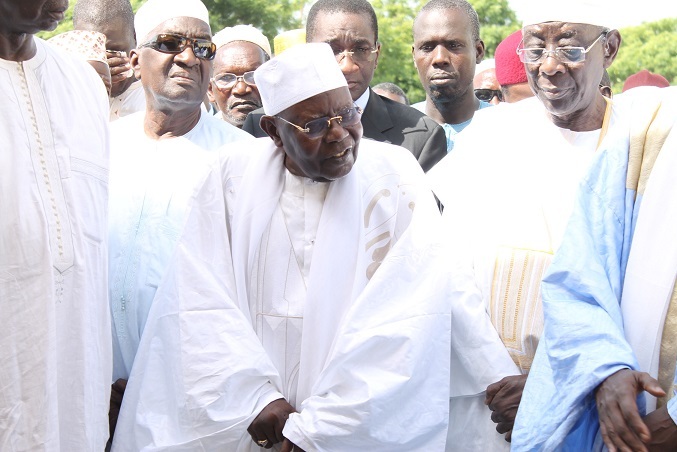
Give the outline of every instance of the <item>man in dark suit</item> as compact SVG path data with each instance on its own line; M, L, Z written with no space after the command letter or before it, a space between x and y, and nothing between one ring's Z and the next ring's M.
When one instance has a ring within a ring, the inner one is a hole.
M417 110L378 95L368 88L377 65L381 47L378 41L378 27L375 13L370 3L365 0L318 0L310 10L307 20L306 37L307 42L326 42L331 46L347 82L354 103L363 110L362 121L364 137L405 147L416 157L423 170L427 171L446 155L447 144L443 129L436 122ZM268 136L259 127L259 118L265 114L262 109L249 114L243 126L244 130L258 137Z

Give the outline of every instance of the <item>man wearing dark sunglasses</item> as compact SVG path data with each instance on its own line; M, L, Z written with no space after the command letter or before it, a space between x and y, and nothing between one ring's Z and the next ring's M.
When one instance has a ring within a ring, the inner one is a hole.
M306 42L325 42L331 45L336 58L347 81L354 104L363 110L362 123L364 136L379 141L403 146L413 154L423 169L427 171L446 155L446 142L443 131L434 121L412 108L378 95L369 88L380 57L382 45L378 40L378 25L376 15L372 5L366 0L318 0L311 8L308 14L306 29ZM246 121L244 129L258 136L264 136L263 130L256 132L254 127L258 125L259 114Z
M492 105L496 105L504 100L503 98L500 86L497 80L495 63L494 59L486 59L476 66L475 75L473 79L473 84L475 96L482 102Z
M159 292L135 366L121 419L128 433L115 442L120 451L155 449L250 451L275 448L284 452L310 450L370 450L443 451L446 427L450 318L446 295L447 277L434 269L441 268L437 230L440 217L432 195L424 183L424 173L407 149L362 138L361 116L330 46L322 42L294 45L256 70L255 77L266 113L260 123L270 138L250 141L244 146L225 146L221 161L200 184L171 268Z
M217 47L208 93L210 102L215 104L223 119L236 127L241 128L248 114L254 110L262 107L260 95L253 76L256 69L271 58L271 49L268 39L257 29L250 25L237 25L233 27L228 27L215 34L213 40Z
M141 80L146 100L145 111L126 116L111 124L111 149L109 238L110 302L113 321L114 381L113 391L118 406L131 370L155 293L183 224L193 187L200 180L214 156L214 151L225 143L252 137L203 110L202 103L206 93L216 48L211 39L208 12L200 0L149 0L137 11L135 25L138 46L130 53L130 63L137 79ZM111 433L116 422L112 418ZM117 407L112 401L111 412Z

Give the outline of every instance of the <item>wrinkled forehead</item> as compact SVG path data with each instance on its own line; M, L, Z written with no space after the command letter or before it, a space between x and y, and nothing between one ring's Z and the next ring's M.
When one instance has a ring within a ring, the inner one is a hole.
M211 39L211 28L207 23L199 19L191 17L176 17L167 20L161 23L151 30L145 40L151 39L154 36L162 33L175 34L189 37L207 39Z
M233 41L218 48L214 62L214 70L217 71L222 68L226 70L231 66L246 67L246 70L254 70L263 64L267 60L265 52L262 48L255 44L247 41Z
M593 35L599 34L604 28L600 26L584 23L558 22L553 21L527 25L522 29L524 41L531 37L543 38L548 37L559 39L587 38Z

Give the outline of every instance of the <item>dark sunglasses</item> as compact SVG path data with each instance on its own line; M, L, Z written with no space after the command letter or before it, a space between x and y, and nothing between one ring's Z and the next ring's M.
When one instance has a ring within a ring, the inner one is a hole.
M207 39L196 39L174 34L159 34L149 41L139 46L139 48L148 47L163 53L174 54L178 54L182 52L189 46L190 46L195 56L200 59L207 60L212 60L216 52L216 45L211 41Z
M343 127L353 126L360 122L362 111L359 107L352 107L341 111L339 114L333 117L323 117L312 120L306 123L304 127L301 127L279 116L274 116L291 125L300 131L306 133L309 138L318 138L324 136L324 135L330 126L332 121L337 121L337 123Z
M503 101L503 96L501 90L483 89L475 89L474 91L475 95L479 100L487 102L491 101L495 96L500 100L498 101Z

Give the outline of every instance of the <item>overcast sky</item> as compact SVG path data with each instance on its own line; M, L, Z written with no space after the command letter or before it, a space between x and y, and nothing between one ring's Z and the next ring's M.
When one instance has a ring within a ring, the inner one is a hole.
M609 15L616 27L621 27L638 25L644 22L651 22L664 18L677 17L677 1L673 0L583 0L591 3L604 4L608 5ZM534 4L534 0L508 0L509 5L516 13L519 20L522 20L524 11L530 6ZM539 4L541 2L561 1L563 0L538 0ZM577 0L566 0L567 6Z

